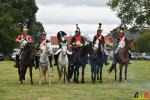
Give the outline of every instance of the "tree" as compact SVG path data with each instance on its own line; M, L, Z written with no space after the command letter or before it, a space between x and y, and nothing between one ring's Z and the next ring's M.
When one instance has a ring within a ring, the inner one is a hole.
M150 52L150 31L148 31L138 37L134 42L134 46L136 51L139 52Z
M117 27L111 31L109 31L111 32L107 34L111 36L112 36L113 39L117 39L119 33L120 27L119 26Z
M150 27L150 17L149 19L150 13L150 0L108 0L110 1L106 4L110 7L110 9L116 13L117 17L119 17L121 21L121 25L123 25L125 27L129 28L130 32L132 33L136 33L138 31L144 31L149 29ZM131 26L131 28L128 27Z
M30 35L40 37L36 35L38 34L42 31L43 27L41 23L40 22L36 22L36 17L35 15L38 10L38 7L36 5L35 0L1 0L0 3L0 40L1 38L0 45L0 51L6 54L12 50L15 46L17 46L15 42L14 41L16 37L20 34L21 34L22 30L24 25L27 24L29 31L28 35L29 34ZM9 46L7 45L4 44L9 44Z

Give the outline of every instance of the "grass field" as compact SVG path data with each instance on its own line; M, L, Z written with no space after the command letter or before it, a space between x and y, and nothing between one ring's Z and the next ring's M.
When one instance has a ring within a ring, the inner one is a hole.
M66 85L67 84L61 83L63 84L58 84L58 76L56 67L54 67L53 73L51 69L51 80L52 84L48 86L48 82L44 83L40 85L38 84L39 80L39 71L34 69L33 70L33 79L34 85L30 85L30 81L29 72L28 70L26 76L26 81L21 87L19 84L17 69L13 67L14 63L13 61L0 61L0 100L133 100L134 95L137 91L141 95L146 91L150 94L150 61L144 61L141 60L137 61L131 61L132 65L128 68L127 81L128 82L124 82L114 81L114 72L113 72L109 74L107 71L108 70L110 66L104 66L103 69L103 83L96 82L96 84L92 84L90 76L90 67L88 64L85 71L85 84L76 84L71 81L70 83ZM124 75L123 73L123 77L124 79ZM80 75L81 77L81 72Z

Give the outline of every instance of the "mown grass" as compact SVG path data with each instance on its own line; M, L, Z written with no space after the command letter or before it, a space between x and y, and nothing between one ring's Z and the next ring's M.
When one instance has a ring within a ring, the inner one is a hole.
M48 82L44 83L43 84L43 81L41 85L38 84L39 80L39 71L34 69L33 70L33 79L34 85L30 85L30 81L29 72L28 70L26 76L26 81L21 87L19 84L17 69L13 67L14 62L12 61L0 61L0 100L133 100L134 95L137 91L138 92L142 95L146 90L150 95L150 61L142 61L138 60L140 61L132 61L132 65L128 68L128 71L127 82L124 82L114 81L114 72L113 72L109 74L107 71L108 70L110 66L104 66L103 69L103 82L101 85L97 80L96 84L92 84L90 76L91 72L90 71L90 67L88 64L85 71L85 84L80 84L82 83L76 84L71 81L68 85L67 83L67 85L63 83L62 84L58 84L58 75L56 67L55 66L52 73L52 69L51 71L51 80L52 84L48 86ZM123 73L123 77L124 79L124 75ZM81 77L81 72L80 75Z

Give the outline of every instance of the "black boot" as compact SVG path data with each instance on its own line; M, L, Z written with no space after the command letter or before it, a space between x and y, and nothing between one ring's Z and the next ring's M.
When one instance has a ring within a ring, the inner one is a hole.
M105 65L109 65L108 61L107 63L108 55L104 54L104 59Z
M49 56L50 66L51 67L53 67L52 62L52 56Z
M35 56L36 65L35 69L39 68L39 57L37 56Z
M57 66L58 56L59 55L54 55L55 64L52 65Z
M19 55L16 55L16 64L13 66L16 68L18 68L19 62Z

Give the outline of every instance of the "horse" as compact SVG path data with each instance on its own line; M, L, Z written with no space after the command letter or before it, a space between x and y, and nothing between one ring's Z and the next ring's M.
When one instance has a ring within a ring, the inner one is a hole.
M98 79L101 84L102 82L102 71L104 59L103 53L102 42L99 41L98 45L98 49L94 52L96 52L96 56L95 57L90 59L91 61L91 74L92 82L95 83L96 79L96 74L97 76L97 81ZM100 74L100 79L99 77Z
M129 50L132 51L136 50L134 48L133 39L131 40L127 40L125 46L121 49L119 50L118 55L117 63L119 63L120 74L119 77L120 75L119 79L120 83L122 80L122 73L123 65L125 65L125 82L127 79L127 70L129 62ZM108 71L110 74L114 68L115 74L115 81L117 79L116 74L116 64L112 64L112 65Z
M64 80L66 83L67 85L68 83L68 67L69 63L67 53L67 44L64 44L63 42L61 49L61 51L58 58L57 68L58 72L58 83L61 84L62 72L64 68Z
M27 43L26 44L20 56L19 64L18 69L19 78L20 82L20 85L22 85L24 79L25 81L25 74L28 67L29 67L30 73L30 80L31 84L33 84L32 75L32 59L36 54L35 47L34 43L29 42Z
M94 55L94 51L92 45L92 43L88 44L82 46L78 48L75 54L74 63L75 61L74 65L75 63L74 74L74 81L75 83L79 83L78 79L79 75L79 69L81 65L82 68L82 76L81 83L85 83L84 78L84 70L86 66L87 62L87 54L90 54L91 57L95 56Z
M39 84L41 84L41 80L42 74L43 72L44 78L45 83L46 81L46 71L48 71L49 84L51 84L50 77L50 65L48 56L53 54L52 50L51 45L50 43L46 43L46 46L44 46L41 48L42 52L39 59L39 78L40 76Z

